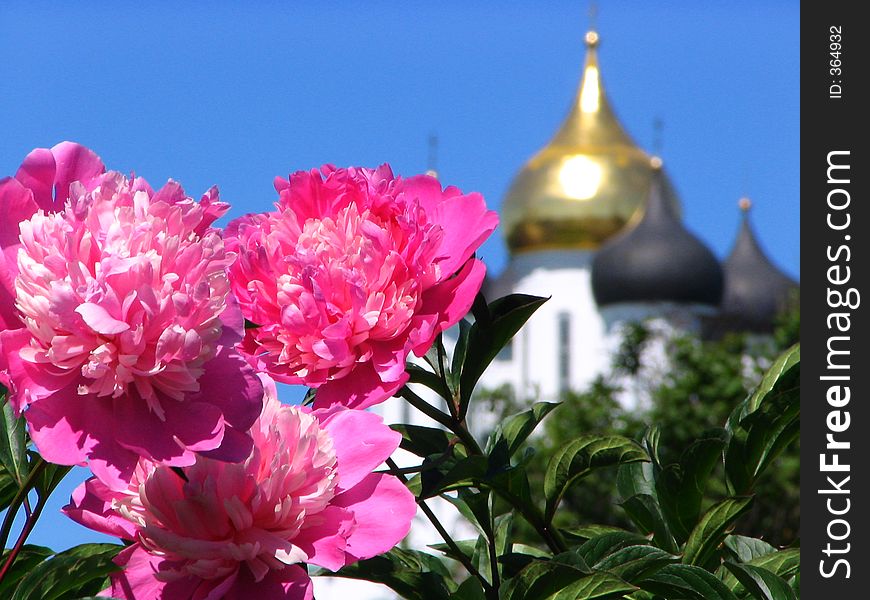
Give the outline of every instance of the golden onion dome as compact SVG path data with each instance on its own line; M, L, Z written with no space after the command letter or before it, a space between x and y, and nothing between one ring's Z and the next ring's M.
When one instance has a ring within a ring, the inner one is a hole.
M602 85L597 56L598 33L591 31L586 34L587 53L581 84L568 116L551 141L526 164L514 179L502 206L501 221L511 253L545 249L594 249L621 229L642 206L653 179L651 157L636 145L615 116ZM670 180L665 175L663 190L666 202L679 214L679 202Z

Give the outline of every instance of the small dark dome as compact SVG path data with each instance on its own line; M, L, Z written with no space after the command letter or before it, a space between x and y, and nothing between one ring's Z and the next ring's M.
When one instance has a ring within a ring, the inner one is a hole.
M706 245L684 227L663 197L662 171L657 169L641 219L604 245L595 257L592 266L592 290L598 306L627 302L636 303L661 301L718 306L723 294L723 273L719 262Z
M771 329L777 314L783 307L794 290L798 290L798 284L775 266L767 257L758 243L748 219L749 201L741 201L743 217L739 232L731 252L724 264L725 282L725 289L722 302L722 316L736 328L763 331Z

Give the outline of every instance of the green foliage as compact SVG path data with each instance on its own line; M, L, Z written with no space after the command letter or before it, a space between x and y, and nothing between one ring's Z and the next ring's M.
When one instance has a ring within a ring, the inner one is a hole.
M431 547L469 573L460 583L436 555L399 550L342 569L337 575L383 582L407 598L429 599L452 597L470 600L562 600L626 598L632 600L792 600L799 586L799 554L796 548L781 549L744 529L745 520L778 457L792 449L799 418L799 347L791 348L774 361L749 394L744 356L730 348L731 339L707 349L697 340L677 340L676 345L689 356L662 386L649 391L666 404L680 396L691 404L692 394L729 393L728 411L706 411L705 429L696 432L697 422L676 433L667 425L643 430L641 420L621 409L616 397L619 387L601 378L588 394L567 398L565 404L582 401L583 407L547 420L557 404L538 403L503 418L484 446L477 443L467 427L464 409L481 370L544 300L524 296L504 298L487 307L480 296L475 304L476 323L461 326L458 351L449 363L439 342L427 358L430 369L412 367L412 379L443 396L448 412L442 412L412 393L405 396L445 429L399 426L403 447L422 459L418 475L406 480L424 510L436 524L426 500L439 496L450 502L477 530L478 538L455 541L442 529L445 542ZM598 493L607 498L606 514L619 513L618 518L594 521L599 515L571 501ZM721 352L727 359L692 373L688 366ZM643 365L629 356L620 363L640 374ZM639 331L628 341L645 343L650 337ZM501 334L495 334L499 317L505 320ZM671 440L683 437L686 442L674 447ZM545 436L533 433L542 424Z
M23 564L17 560L14 564L15 571L22 573L10 597L11 600L71 600L87 596L94 596L108 586L107 576L118 567L111 561L123 547L115 544L83 544L46 558L37 564Z
M403 598L411 600L445 600L453 597L453 593L457 587L448 569L437 557L422 552L395 548L386 553L345 567L336 573L322 570L314 570L311 575L326 575L365 580L383 584L397 592Z

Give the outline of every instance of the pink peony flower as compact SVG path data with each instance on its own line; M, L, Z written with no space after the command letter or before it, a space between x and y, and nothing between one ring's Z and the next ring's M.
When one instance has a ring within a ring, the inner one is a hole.
M376 414L337 407L310 412L308 408L281 406L269 381L262 414L250 431L255 445L247 460L236 465L199 456L195 465L183 468L184 478L170 468L142 459L127 490L113 492L94 477L78 487L65 511L68 516L90 528L136 542L124 550L115 561L125 569L113 576L111 588L103 592L124 599L290 599L312 597L311 584L302 562L335 569L389 550L408 533L416 508L413 495L393 476L371 472L397 448L401 436L384 425Z
M37 149L27 156L15 177L0 181L0 248L0 304L2 361L13 407L26 415L31 435L45 460L61 464L81 464L89 459L94 472L112 487L125 487L140 455L170 465L192 465L195 451L230 460L242 460L250 450L250 438L244 433L259 414L263 388L248 364L232 347L242 338L243 320L232 295L225 270L235 257L226 251L220 234L209 225L229 208L212 189L196 203L172 180L155 193L143 179L106 171L98 156L82 146L64 141L50 150Z
M286 383L299 383L318 388L315 405L321 407L339 403L355 408L365 408L391 397L408 379L404 366L410 351L421 357L431 346L438 333L458 322L469 310L485 276L485 265L471 256L497 225L497 213L487 210L482 197L476 193L464 195L455 187L442 188L436 179L426 176L398 179L386 165L374 170L358 168L339 169L329 166L274 181L280 197L274 212L244 216L232 222L227 229L227 245L240 256L230 270L231 282L245 317L260 327L247 329L244 348L257 368Z

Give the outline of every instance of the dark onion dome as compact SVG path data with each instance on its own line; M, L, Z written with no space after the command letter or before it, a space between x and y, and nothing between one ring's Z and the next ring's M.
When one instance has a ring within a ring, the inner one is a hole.
M599 306L623 303L669 302L718 306L723 294L723 272L718 260L705 244L683 226L663 192L665 184L659 158L652 161L655 168L652 184L639 220L601 247L593 261L591 274L593 294Z
M724 263L725 287L722 303L722 315L734 328L764 331L772 328L777 313L782 310L792 293L798 289L798 284L775 266L760 247L749 220L749 211L751 204L748 199L742 198L739 205L743 214L740 229L730 254Z

